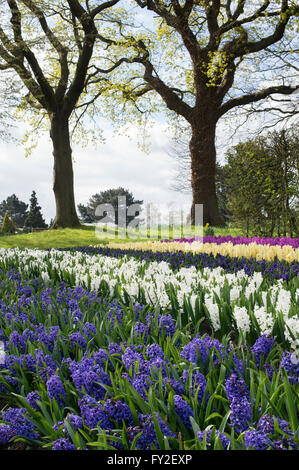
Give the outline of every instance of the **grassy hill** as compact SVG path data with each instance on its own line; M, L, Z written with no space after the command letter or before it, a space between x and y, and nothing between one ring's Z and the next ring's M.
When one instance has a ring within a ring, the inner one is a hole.
M110 241L116 241L122 243L129 241L132 242L132 239L118 239L114 237L114 229L108 229L107 233L102 233L101 238L97 238L94 226L81 226L83 227L72 229L65 229L47 230L40 232L25 234L20 234L0 236L0 248L11 248L15 247L22 248L37 248L41 249L52 248L61 248L75 246L83 246L96 245L100 243L107 243ZM235 236L240 234L237 229L229 228L214 228L215 235L227 235L229 234ZM168 227L162 227L158 238L168 238ZM146 230L143 230L138 240L147 240Z
M41 232L0 236L0 248L11 248L15 247L24 248L37 248L41 249L52 248L59 248L74 246L82 246L99 244L100 240L96 236L94 227L83 226L80 228L72 229L68 229L45 230Z

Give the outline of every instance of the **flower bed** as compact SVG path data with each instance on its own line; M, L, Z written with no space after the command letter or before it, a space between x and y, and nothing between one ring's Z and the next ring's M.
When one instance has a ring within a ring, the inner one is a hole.
M188 253L197 253L210 254L214 256L219 255L240 258L251 258L260 261L272 261L277 260L290 262L294 261L299 262L299 248L294 248L288 245L281 246L277 245L270 246L268 245L260 245L253 243L237 245L233 245L231 242L218 244L216 243L203 243L199 241L188 242L182 241L169 241L165 242L157 241L149 241L145 242L126 243L122 248L124 249L138 250L145 251L149 250L155 252L169 252L180 251ZM109 248L119 249L123 246L118 243L109 242Z
M214 256L219 255L231 257L253 259L261 261L272 261L277 260L291 262L295 261L299 263L299 248L294 248L289 245L272 245L272 246L253 243L245 244L234 244L230 242L220 244L197 241L192 241L192 242L178 240L180 241L157 241L135 242L124 244L122 249L131 249L145 251L149 250L155 252L173 252L177 251L194 253L209 254ZM111 248L117 249L122 247L119 243L110 242L108 246Z
M125 257L119 259L101 255L89 255L83 252L0 250L0 340L4 345L4 361L0 366L0 401L5 403L0 420L0 446L9 446L12 440L23 440L31 447L51 448L56 450L71 449L292 449L298 448L298 420L297 416L299 364L291 349L297 346L291 332L296 332L297 318L298 290L297 279L271 281L258 272L248 276L245 272L227 273L222 269L171 268L167 263L147 262ZM220 329L217 325L216 305L219 311ZM226 330L226 321L230 321L232 329Z
M299 263L295 261L289 263L281 261L270 262L263 260L259 261L251 259L223 256L218 254L214 256L206 253L196 253L177 251L166 251L164 252L141 249L128 248L128 244L123 245L117 244L116 248L106 247L80 247L64 248L63 251L75 251L92 255L102 255L117 258L121 258L125 256L132 257L138 260L147 262L156 261L158 262L163 261L167 262L174 271L182 267L190 267L194 266L197 269L221 267L226 273L231 273L244 270L247 275L251 275L255 272L261 272L264 277L270 280L281 279L288 282L299 275ZM131 246L139 246L137 243Z
M0 262L7 266L16 266L19 271L27 275L40 275L45 282L67 282L74 286L81 286L92 291L99 291L111 296L119 296L123 302L127 297L132 301L136 301L164 309L170 308L182 326L192 321L194 329L201 322L206 321L218 337L241 330L252 339L263 333L274 333L282 345L288 339L295 349L299 343L299 320L296 314L299 299L298 278L294 278L287 284L280 280L270 283L259 273L255 272L248 276L243 269L233 273L227 273L220 267L214 269L208 268L198 270L193 266L174 270L165 262L139 260L129 257L114 258L101 255L88 255L83 252L74 251L70 252L53 250L48 251L30 250L5 250L5 256L0 250Z
M209 236L184 238L168 240L169 239L161 240L162 243L169 242L185 242L192 243L195 241L199 241L203 243L213 243L218 245L225 243L230 243L234 245L246 245L254 243L259 245L278 246L290 246L294 248L294 249L299 248L299 238L283 237L273 237L275 238L267 237L249 237L234 236L215 236L207 235Z

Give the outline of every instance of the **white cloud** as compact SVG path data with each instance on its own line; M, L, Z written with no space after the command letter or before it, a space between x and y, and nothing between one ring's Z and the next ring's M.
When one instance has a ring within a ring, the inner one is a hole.
M151 130L151 149L149 155L138 148L136 128L130 128L131 138L113 134L109 129L105 134L107 144L99 144L97 148L91 147L80 148L78 145L73 148L76 203L86 203L92 195L103 190L120 186L129 189L137 199L143 199L145 203L152 202L156 204L168 203L174 201L182 203L189 202L191 196L181 195L169 189L173 172L173 161L167 153L167 148L169 141L165 126L156 124ZM1 167L0 180L0 201L14 193L22 200L28 203L31 191L35 190L45 218L48 222L55 214L55 202L52 188L53 166L52 146L49 138L44 135L30 157L26 158L24 148L20 145L0 143L0 163Z

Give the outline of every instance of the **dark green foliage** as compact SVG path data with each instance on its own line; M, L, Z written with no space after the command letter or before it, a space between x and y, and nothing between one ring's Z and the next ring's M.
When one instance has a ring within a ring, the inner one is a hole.
M3 221L6 213L11 218L15 225L19 227L23 227L25 220L28 215L28 205L22 201L20 201L16 195L12 194L13 195L6 197L8 198L0 203L0 221Z
M47 225L44 220L41 212L41 208L38 204L36 193L35 191L32 191L30 199L30 207L29 214L25 221L25 227L40 228L47 228Z
M204 236L214 236L214 229L210 226L207 224L204 228Z
M215 181L216 187L216 192L218 204L219 211L225 222L228 222L231 215L228 205L228 194L227 167L226 165L222 166L217 162L216 163Z
M140 200L135 200L133 194L126 189L120 187L115 189L111 189L94 194L89 200L86 206L79 204L78 209L80 213L82 221L86 223L93 223L101 221L104 216L107 222L106 211L99 217L95 214L97 206L104 204L110 204L113 208L115 212L115 221L113 217L109 218L109 222L121 226L122 225L120 218L119 209L125 213L126 225L133 221L137 223L141 221L138 218L139 212L133 215L128 215L128 208L134 204L141 206L144 202ZM121 195L126 197L126 202L125 206L121 203L120 205L118 199Z
M230 149L227 155L226 176L228 207L231 212L231 220L243 229L246 235L273 236L274 232L279 236L289 233L292 237L298 235L298 200L299 194L298 179L299 157L299 138L294 126L286 130L272 132L247 142L241 143Z
M84 206L83 204L78 204L78 209L81 216L81 220L85 223L93 223L95 219L89 212L89 210L88 206Z

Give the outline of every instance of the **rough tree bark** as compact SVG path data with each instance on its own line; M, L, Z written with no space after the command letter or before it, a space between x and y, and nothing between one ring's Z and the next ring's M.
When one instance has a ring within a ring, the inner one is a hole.
M62 115L55 113L50 116L51 125L50 136L52 140L53 146L54 167L53 172L53 189L55 197L56 207L56 216L53 223L52 228L63 227L73 227L81 225L77 215L74 194L74 182L72 158L72 151L70 142L69 127L69 122L68 118Z
M198 96L197 101L200 105L193 111L190 122L192 134L189 146L191 159L191 176L192 196L191 221L195 223L195 210L197 204L203 204L203 224L208 223L215 226L224 226L224 220L220 214L218 204L216 193L215 175L216 169L216 148L215 143L217 119L217 99L215 93L211 89L204 92L205 96Z

